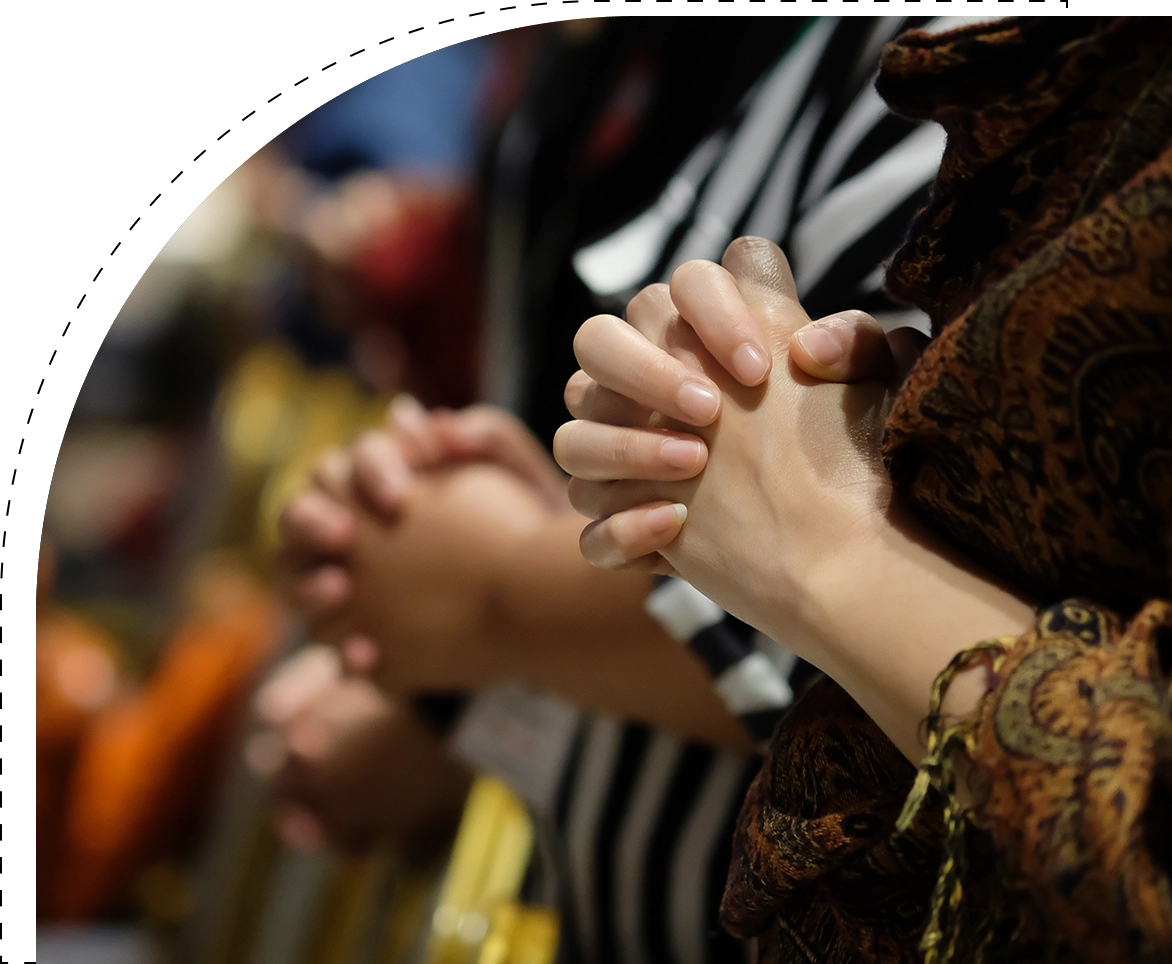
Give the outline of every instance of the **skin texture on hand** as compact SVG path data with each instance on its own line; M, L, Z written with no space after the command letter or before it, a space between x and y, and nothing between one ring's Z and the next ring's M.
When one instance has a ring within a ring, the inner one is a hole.
M701 664L643 612L642 604L651 585L639 573L606 573L588 566L576 549L582 519L570 510L552 512L512 475L491 465L472 465L437 472L419 480L399 519L388 524L359 513L350 560L354 588L350 602L318 628L319 639L342 644L358 635L378 642L379 658L373 672L381 687L393 694L429 689L473 689L514 678L557 693L587 708L653 724L702 741L744 750L750 745L740 723L723 708Z
M385 523L395 521L419 475L436 469L480 462L497 465L513 473L552 509L568 506L565 479L532 435L512 414L489 406L473 406L457 412L443 411L428 413L410 396L399 396L388 410L386 426L363 433L349 448L325 451L315 468L310 489L290 501L280 517L284 567L288 575L287 592L294 605L312 619L320 619L345 603L352 589L346 558L353 542L355 513L360 506Z
M354 539L347 559L353 588L348 602L312 627L322 640L340 642L359 633L382 642L382 658L376 672L382 685L397 692L472 687L509 673L507 646L497 647L490 592L495 574L507 563L519 541L537 531L547 520L547 509L529 489L502 468L479 464L433 471L416 480L396 520L387 522L357 511Z

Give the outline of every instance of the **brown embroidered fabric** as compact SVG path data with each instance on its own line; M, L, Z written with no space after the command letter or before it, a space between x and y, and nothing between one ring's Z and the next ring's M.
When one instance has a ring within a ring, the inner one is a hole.
M919 959L918 946L942 840L938 805L907 834L891 836L916 771L842 688L825 679L816 684L788 718L743 806L733 849L741 858L734 868L724 900L724 924L738 936L758 935L759 961L769 964L792 961L844 964L855 960L913 963Z
M1172 516L1172 250L1172 20L1142 19L1108 23L1088 36L1063 43L1020 96L1006 95L967 111L947 104L929 112L948 129L949 143L934 200L912 225L909 243L897 254L889 275L892 290L926 308L940 330L899 396L886 428L885 453L894 482L922 515L990 569L1044 602L1079 594L1134 612L1144 599L1168 592L1168 537ZM885 54L882 89L893 96L924 81L924 38L912 38ZM986 41L1000 50L1035 51L1006 27ZM941 44L951 59L985 35L977 32L965 42ZM1017 32L1042 32L1051 18L1023 22Z
M932 201L917 217L887 276L891 291L929 312L937 335L898 396L886 427L883 452L897 488L922 517L977 560L1046 605L1034 632L960 657L991 660L997 683L972 719L935 737L967 751L979 791L971 822L947 821L940 795L930 791L900 845L891 835L892 802L912 789L912 767L899 768L890 745L832 683L819 688L781 729L742 813L722 914L736 934L758 934L761 960L809 962L938 960L1172 961L1172 830L1172 737L1166 674L1172 653L1169 603L1148 600L1169 595L1169 535L1172 530L1172 21L1043 18L974 26L936 37L913 31L885 49L878 88L897 111L943 124L949 138ZM866 812L880 829L844 844L842 819ZM928 773L947 791L950 757L944 751ZM928 871L917 857L926 846L945 859ZM852 722L835 730L836 713ZM1060 602L1077 595L1095 603Z

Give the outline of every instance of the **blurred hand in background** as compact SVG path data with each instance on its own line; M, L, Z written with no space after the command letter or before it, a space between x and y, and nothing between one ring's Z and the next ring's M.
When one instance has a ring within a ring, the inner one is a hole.
M409 858L425 858L446 839L458 819L471 777L447 752L438 733L406 703L390 699L368 680L344 674L338 652L326 646L310 646L283 662L257 692L253 705L259 727L247 740L244 756L251 770L269 785L275 797L277 829L287 845L306 850L329 844L353 852L364 852L378 839L391 841Z

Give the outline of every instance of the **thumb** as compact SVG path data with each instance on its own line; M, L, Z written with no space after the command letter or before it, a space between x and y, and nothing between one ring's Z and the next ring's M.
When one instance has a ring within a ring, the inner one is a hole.
M790 356L796 366L810 376L823 381L844 383L867 379L886 381L891 378L895 368L891 347L882 328L874 318L862 311L848 310L813 321L798 330L790 341Z

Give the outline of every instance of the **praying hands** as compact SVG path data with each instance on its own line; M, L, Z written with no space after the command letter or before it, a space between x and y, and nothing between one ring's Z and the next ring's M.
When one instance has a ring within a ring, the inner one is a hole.
M639 566L678 573L720 604L837 678L911 758L920 755L917 727L926 712L931 682L953 655L972 639L1018 632L1031 622L1031 607L952 552L894 500L879 448L883 420L894 383L911 355L909 338L887 339L876 321L857 311L811 322L799 304L785 257L773 243L746 237L730 245L722 265L693 261L676 270L669 286L649 286L629 304L627 321L599 315L582 326L575 344L582 370L567 384L567 405L577 420L563 426L555 440L555 456L573 478L569 492L575 508L594 520L580 540L586 558L605 567ZM985 682L972 676L954 687L954 700L974 703Z

